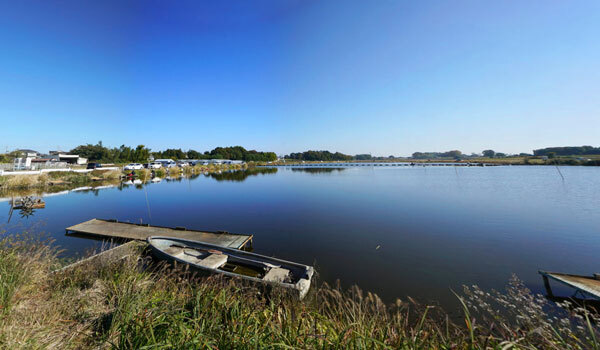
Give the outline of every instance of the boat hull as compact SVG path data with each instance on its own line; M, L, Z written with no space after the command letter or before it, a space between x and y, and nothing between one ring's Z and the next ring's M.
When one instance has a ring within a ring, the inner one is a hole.
M154 236L147 239L152 255L158 259L186 265L198 272L207 275L221 275L229 277L238 278L261 284L274 286L293 291L301 299L305 297L309 289L314 271L313 267L284 260L216 245L195 241L170 237L160 237ZM262 278L249 276L234 272L222 270L222 260L234 261L239 261L260 267L264 267L266 272ZM185 255L185 249L198 252L218 252L218 254L205 254L202 259ZM283 277L277 275L283 271L288 271L292 277L292 281L283 281ZM180 247L184 253L175 254L166 251L171 247ZM214 260L214 262L205 262L208 260Z

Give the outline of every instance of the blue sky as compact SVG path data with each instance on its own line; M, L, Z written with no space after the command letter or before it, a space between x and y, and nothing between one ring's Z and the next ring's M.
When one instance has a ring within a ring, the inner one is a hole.
M503 152L529 152L535 148L568 145L600 145L600 1L317 1L307 0L239 1L0 1L0 150L22 148L67 150L79 144L101 141L108 146L144 144L153 149L175 148L208 150L218 146L241 145L250 149L271 150L279 154L314 149L381 155L408 155L416 151L439 151L458 149L468 153L490 148Z

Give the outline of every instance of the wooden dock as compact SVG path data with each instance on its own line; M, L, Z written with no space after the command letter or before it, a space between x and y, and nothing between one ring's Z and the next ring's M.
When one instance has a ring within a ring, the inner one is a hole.
M141 240L145 241L149 236L160 236L173 237L192 240L238 249L244 248L248 244L252 242L253 235L236 234L224 232L216 232L191 230L181 227L172 228L166 227L120 222L113 220L91 219L91 220L66 228L66 234L87 235L104 238L126 240Z
M135 240L121 245L110 248L88 257L65 266L57 270L53 271L53 273L65 272L81 266L88 266L90 265L97 266L124 259L134 252L135 254L135 249L141 250L146 248L148 244Z
M543 278L546 291L549 297L554 297L550 286L549 279L551 279L576 289L575 294L581 293L585 296L590 296L597 299L600 299L600 274L595 274L592 276L585 276L569 274L551 272L539 271Z

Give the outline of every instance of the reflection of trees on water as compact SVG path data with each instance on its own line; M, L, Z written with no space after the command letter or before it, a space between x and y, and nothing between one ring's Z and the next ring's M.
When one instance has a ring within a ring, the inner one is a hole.
M0 189L0 199L9 199L14 197L35 196L42 197L72 193L91 194L98 196L101 189L112 188L122 191L131 187L141 190L146 186L153 183L159 183L163 181L170 182L180 182L184 180L192 180L198 178L201 174L195 173L174 177L154 178L143 181L139 179L129 179L125 181L108 181L96 182L90 186L83 186L76 184L61 185L49 186L25 189ZM228 181L241 182L250 176L264 175L277 173L278 168L250 168L245 170L234 170L216 173L204 173L204 177L212 178L217 181ZM27 208L20 211L21 217L28 217L34 215L36 208ZM9 221L13 211L11 205L10 210ZM310 169L313 170L325 170L323 169Z
M323 167L325 168L292 168L290 169L294 172L303 172L315 174L339 172L346 170L348 168L340 167L331 168L327 168Z
M230 171L218 173L210 173L206 175L218 181L233 181L240 182L244 181L247 177L252 176L272 174L277 173L278 169L276 168L248 168L250 169L242 170Z

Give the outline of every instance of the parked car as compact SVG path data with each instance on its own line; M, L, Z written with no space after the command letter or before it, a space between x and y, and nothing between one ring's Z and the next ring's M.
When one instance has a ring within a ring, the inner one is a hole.
M163 166L162 167L168 168L175 167L176 165L175 161L171 159L159 159L154 161L155 163L159 163Z
M191 165L186 161L179 161L178 163L177 161L177 166L181 167L185 167Z
M87 169L93 169L102 168L102 164L98 163L88 163L87 165Z
M138 163L130 163L124 167L124 170L139 170L143 169L143 165Z
M147 169L158 169L162 167L162 164L158 162L153 162L149 163L146 163L142 166Z

